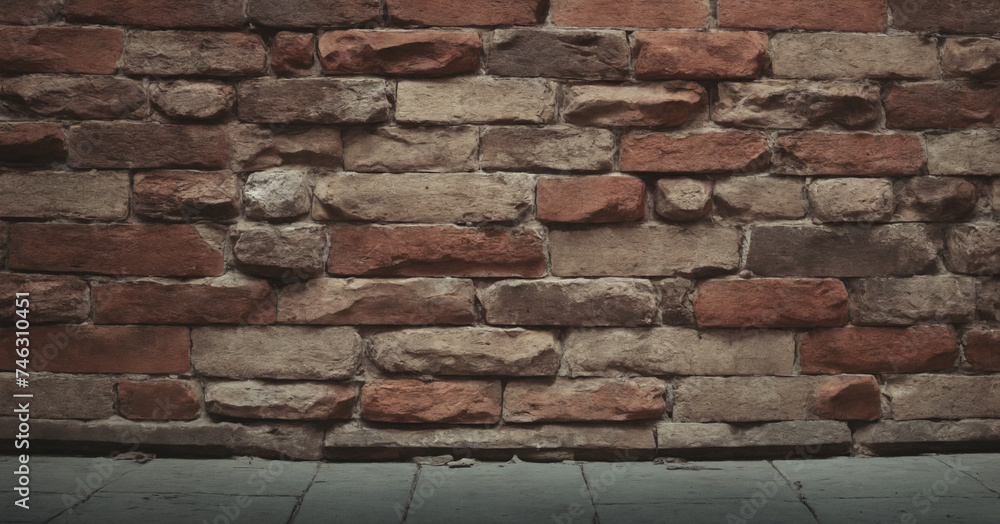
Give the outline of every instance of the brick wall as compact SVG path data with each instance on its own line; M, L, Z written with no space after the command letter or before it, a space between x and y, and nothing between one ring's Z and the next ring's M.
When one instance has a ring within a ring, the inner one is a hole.
M993 0L845 0L833 3L792 0L304 0L111 0L12 0L0 13L0 367L5 398L15 389L14 292L31 292L32 438L53 448L116 447L309 458L399 459L428 451L542 459L659 455L743 456L910 452L1000 447L1000 177L1000 52L1000 4ZM5 436L15 430L9 410L0 420Z

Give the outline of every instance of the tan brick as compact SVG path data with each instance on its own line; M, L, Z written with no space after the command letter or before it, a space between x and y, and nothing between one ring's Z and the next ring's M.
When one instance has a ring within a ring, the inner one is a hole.
M113 74L123 48L124 32L121 28L75 27L19 27L10 26L0 28L0 69L5 72L48 73Z
M251 326L247 327L206 327L193 329L191 333L191 363L201 375L239 379L338 380L351 379L355 374L361 361L362 341L356 330L348 327Z
M632 134L622 137L621 170L632 172L685 173L712 173L757 171L766 167L770 157L768 145L762 136L753 133L731 132L721 132L679 137L666 134Z
M540 79L516 79L475 76L441 80L425 80L399 81L396 92L396 121L401 123L434 124L494 123L550 123L555 119L556 87L554 83Z
M895 213L893 221L912 221L916 222L929 221L946 222L961 221L974 212L978 198L978 191L974 184L966 180L947 177L920 176L896 181L894 188Z
M135 30L129 33L122 56L121 69L127 75L176 75L230 77L264 75L267 68L267 53L265 44L259 35L235 32L221 33L202 31L157 31Z
M858 279L849 284L851 321L858 325L910 325L920 323L968 323L974 321L975 311L976 283L972 278L948 276L917 276L903 279Z
M334 128L295 126L274 126L230 125L226 128L232 149L232 169L239 172L254 171L285 165L302 164L314 167L342 168L342 154L341 131Z
M280 278L286 282L304 279L322 274L324 267L324 255L326 251L326 230L322 226L312 225L271 226L267 225L242 225L231 231L232 253L236 267L245 273L270 278Z
M190 347L189 330L184 327L138 326L53 325L49 326L31 326L32 348L30 370L53 372L114 374L120 373L139 374L173 374L188 373ZM0 329L0 354L3 358L0 370L13 371L15 358L14 343L15 329Z
M596 27L685 28L701 28L705 23L708 13L706 4L699 0L669 0L655 3L651 3L640 0L552 0L550 8L551 21L558 26Z
M947 38L941 54L943 72L945 77L968 77L986 81L995 81L1000 79L1000 40L988 38Z
M100 375L77 375L42 373L31 373L29 390L18 388L15 384L15 373L0 373L0 394L11 400L11 410L17 409L17 402L29 402L31 419L78 419L85 420L109 418L115 414L114 405L115 377ZM29 399L14 399L12 395L27 393L35 395Z
M720 0L718 6L718 14L721 27L785 30L792 29L867 32L885 32L887 25L887 15L886 0L846 0L829 4L812 4L791 0Z
M651 283L645 280L609 278L588 280L580 279L544 280L507 280L499 282L479 291L477 296L485 309L486 323L502 325L545 325L628 326L653 324L657 316L656 293Z
M994 320L1000 320L1000 280L996 279L986 279L978 282L976 293L977 314L980 319L993 321Z
M629 85L569 85L564 87L564 97L562 112L566 122L577 125L594 126L666 126L673 127L685 124L703 114L707 108L707 93L698 83L677 81L658 83L645 83Z
M992 449L1000 439L1000 420L971 419L958 421L934 421L924 420L902 421L884 420L858 428L854 433L854 442L863 449L878 453L906 453L913 454L929 448L940 449L944 448L959 451L974 449Z
M847 423L827 420L813 421L790 421L756 424L751 426L720 423L689 423L661 422L656 425L658 452L671 456L678 456L692 454L710 459L731 454L738 456L747 453L757 458L773 449L781 450L777 456L781 458L793 457L805 447L810 450L820 449L820 454L845 454L849 452L852 441L851 431Z
M481 26L486 27L516 25L534 25L544 18L544 3L540 0L511 0L499 3L491 0L394 0L387 2L389 19L396 25L409 26Z
M233 87L225 84L212 82L195 82L179 80L168 82L158 82L150 86L150 101L153 107L162 114L172 119L185 120L217 121L226 119L230 115L236 100L236 93Z
M1000 418L1000 397L997 393L1000 388L1000 377L994 376L927 375L891 376L886 379L886 394L891 400L892 418L896 420L934 419Z
M433 31L386 31L349 30L326 32L319 38L318 47L321 67L325 74L364 74L400 76L437 76L476 72L479 68L482 45L480 36L473 32Z
M914 373L952 369L959 355L955 330L949 326L919 326L908 328L852 327L809 332L801 337L799 351L802 373L819 374L858 373Z
M1000 130L967 130L945 134L927 135L928 170L931 175L991 175L996 173L996 166L1000 161Z
M624 80L628 74L630 61L625 32L605 30L497 29L487 52L488 59L487 66L490 74L502 76L531 77L539 76L557 78L587 80Z
M503 405L503 421L511 423L619 421L661 419L666 411L666 387L663 381L651 378L615 379L593 379L543 378L510 380L504 390Z
M326 124L377 123L389 120L391 108L387 93L388 87L384 81L373 79L344 79L305 78L301 79L260 79L241 82L238 87L238 108L240 119L245 122L268 123L319 123Z
M817 180L808 185L808 193L814 219L823 222L886 222L891 218L894 206L893 197L893 182L889 179L839 178Z
M993 275L1000 273L1000 226L994 223L959 224L948 227L945 236L947 247L945 258L946 265L951 271L956 273Z
M813 175L862 176L917 175L927 161L919 136L908 134L891 134L887 135L823 133L799 133L781 137L775 154L773 172L779 174L808 176Z
M807 200L803 195L804 181L790 178L771 177L772 176L739 176L722 179L714 183L714 204L716 211L720 216L745 223L761 220L799 219L806 215Z
M426 383L416 380L376 380L365 384L361 392L361 417L366 420L382 422L411 423L493 424L499 422L501 409L501 381L439 381Z
M708 216L712 208L712 200L713 182L709 180L702 180L687 178L664 178L657 181L654 196L656 214L669 221L682 222L697 221Z
M694 299L695 314L700 326L727 327L802 327L841 326L846 324L848 319L848 295L843 283L834 279L754 279L750 280L710 280L698 286L698 296Z
M0 90L5 103L0 110L0 115L15 117L48 117L66 119L137 119L147 116L146 93L141 81L107 76L79 76L25 75L20 77L5 78Z
M645 216L646 206L646 185L641 179L629 176L574 176L562 178L545 177L538 180L536 204L538 217L542 222L596 223L637 221Z
M520 126L516 127L493 127L484 129L482 136L482 166L484 170L529 171L564 171L583 172L606 171L612 170L616 139L610 130L557 125L538 128Z
M141 381L122 379L118 384L119 411L123 417L132 420L193 420L199 417L201 386L196 382L188 380L151 380Z
M278 300L278 322L290 324L386 324L471 324L475 321L474 304L474 288L470 280L417 278L387 280L365 279L313 279L301 284L289 286L282 290Z
M243 189L243 202L245 216L250 219L277 222L293 221L309 214L311 206L313 178L308 170L282 168L249 174Z
M276 310L276 295L268 282L234 275L225 277L186 282L138 282L93 284L93 312L95 324L267 324L275 322Z
M642 225L631 227L602 227L583 230L550 232L550 253L553 274L557 276L674 276L679 275L706 276L734 272L739 264L740 233L734 228L699 226Z
M0 273L0 296L15 297L15 293L30 293L29 323L63 322L78 323L86 321L90 315L90 289L86 281L74 276L9 273ZM16 314L15 301L11 299L0 306L0 321L13 323L20 318Z
M0 171L0 216L24 218L66 218L108 220L122 220L128 216L130 180L127 172L100 172L96 171L71 173L49 172L26 172Z
M354 385L311 382L291 383L271 383L252 380L235 382L212 382L207 385L205 391L206 408L209 413L225 417L259 419L302 420L327 420L351 418L358 389Z
M937 56L937 39L914 36L890 36L870 34L817 33L783 33L775 36L772 41L774 75L779 78L850 79L878 78L883 79L908 78L938 78L940 74Z
M564 366L560 374L573 377L596 376L611 377L623 375L790 375L794 373L795 353L794 333L775 330L716 330L700 331L693 329L672 327L645 329L570 329L564 341Z
M159 170L139 173L135 175L133 184L134 212L145 219L188 222L204 220L229 220L239 216L241 198L238 178L231 172L172 171Z
M472 127L417 128L398 128L392 127L373 130L353 129L344 133L344 167L351 171L374 172L449 172L472 171L478 168L479 140L479 129Z

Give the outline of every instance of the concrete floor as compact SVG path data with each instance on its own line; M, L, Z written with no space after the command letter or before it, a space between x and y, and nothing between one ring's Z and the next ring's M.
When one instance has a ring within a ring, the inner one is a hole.
M802 461L696 462L660 464L645 462L591 463L480 463L464 468L408 464L343 464L268 461L248 458L216 460L157 459L141 464L135 461L68 457L31 457L30 509L16 508L12 471L18 466L13 457L0 456L2 522L107 523L293 523L581 523L851 523L1000 522L1000 453L889 458L842 458Z

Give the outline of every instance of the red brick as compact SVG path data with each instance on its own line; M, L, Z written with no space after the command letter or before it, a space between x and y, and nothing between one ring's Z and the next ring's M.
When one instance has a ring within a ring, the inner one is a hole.
M750 172L761 170L766 166L770 156L768 144L761 135L737 132L721 132L679 137L675 137L668 134L635 134L622 137L621 170L633 172L698 173Z
M1000 329L992 329L978 328L967 332L964 338L965 349L964 354L972 372L1000 372Z
M246 279L228 282L206 282L186 284L166 284L154 282L138 282L97 285L93 286L94 324L269 324L274 322L276 317L276 294L267 281Z
M303 28L320 27L343 27L361 24L378 19L380 15L380 0L296 0L292 6L286 0L249 0L248 8L251 22L262 26Z
M991 34L1000 31L1000 4L993 0L915 1L909 0L888 0L892 12L894 28L912 31L950 33L976 33Z
M908 328L852 327L811 332L801 336L799 350L802 373L821 374L858 373L914 373L947 370L952 368L959 354L956 335L954 328L937 326L919 326Z
M379 422L414 423L492 424L499 422L501 407L501 381L448 381L424 382L417 380L377 380L365 384L361 392L361 417L366 420Z
M47 164L64 160L66 156L66 149L62 133L56 125L51 123L25 123L23 124L0 124L0 159L6 163Z
M164 380L137 381L122 379L118 384L119 409L122 416L132 420L192 420L197 418L200 410L199 397L200 386L193 381L168 379Z
M800 133L779 138L772 171L776 174L798 175L885 176L918 174L927 161L919 136L904 134L882 135L864 134Z
M87 122L69 127L67 138L70 152L69 165L75 168L173 168L218 169L228 167L230 148L223 128L218 126L190 125L169 125L150 123Z
M123 29L113 28L56 27L0 27L0 71L11 72L114 74L123 47L124 35Z
M532 379L514 380L508 383L504 392L504 421L515 423L548 422L619 421L661 419L666 411L665 388L663 381L652 378L638 378L623 380L615 378L607 379L558 379L540 378Z
M706 3L701 0L667 0L652 2L645 0L552 0L550 4L550 16L553 23L559 26L596 27L686 28L702 28L708 13Z
M839 279L755 279L751 280L717 280L705 282L699 286L698 295L694 302L695 314L699 325L717 327L830 327L847 325L848 317L848 296L846 288Z
M886 0L842 0L822 2L803 2L799 0L718 0L718 14L721 27L780 30L796 29L838 31L871 32L885 32L887 25L887 13Z
M0 11L0 23L5 24L36 25L48 22L59 10L62 6L62 0L8 0L4 2L4 9Z
M60 13L69 22L114 25L147 26L168 28L189 27L234 28L242 26L244 18L242 0L215 0L208 2L201 0L68 0Z
M879 386L874 377L851 377L846 376L833 378L829 381L817 387L811 411L822 418L838 420L877 420L881 414L881 394Z
M366 226L336 228L332 234L332 246L326 270L333 275L424 276L503 277L519 276L532 278L545 275L545 250L542 240L537 233L526 230L484 230L443 226L387 227Z
M133 224L107 225L18 223L11 226L10 265L12 269L121 275L190 276L220 276L224 270L222 255L218 247L204 238L199 230L192 226L144 225Z
M31 326L31 369L35 371L85 373L175 374L189 372L190 337L188 329L183 327L137 326L54 325L50 326ZM14 348L15 329L0 330L0 370L13 370L15 357Z
M889 127L908 129L984 127L994 127L1000 124L1000 87L977 84L929 82L925 83L899 84L891 89L885 97L886 123Z
M314 61L314 35L306 33L298 33L282 31L276 34L271 42L271 68L277 74L307 74Z
M544 17L545 2L541 0L388 0L388 13L391 24L399 26L479 26L486 27L516 25L533 25L541 21Z
M473 32L429 31L389 31L349 30L324 33L319 40L319 54L323 72L330 75L359 74L398 75L421 75L434 76L476 72L479 68L482 45L480 36Z
M538 218L544 222L575 222L598 223L635 221L644 217L646 205L646 186L641 179L629 176L586 176L563 178L542 178L538 180L536 201Z
M231 172L169 171L163 170L135 174L133 185L133 209L136 214L146 219L189 222L203 220L227 220L239 217L241 197L238 178Z
M90 288L84 280L73 276L11 273L0 273L0 296L13 297L20 292L30 293L30 323L56 322L84 322L90 317ZM13 300L0 302L0 321L12 323L17 320Z
M767 34L754 32L727 32L715 33L693 32L637 32L634 50L636 77L642 79L752 79L758 77L769 62Z

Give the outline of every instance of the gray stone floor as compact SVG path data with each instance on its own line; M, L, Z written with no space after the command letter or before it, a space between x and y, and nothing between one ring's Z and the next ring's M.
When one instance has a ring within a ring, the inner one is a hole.
M660 464L645 462L591 463L478 463L465 469L411 464L343 464L270 461L246 458L215 460L157 459L141 464L135 461L71 457L31 457L30 510L16 507L12 472L17 465L13 457L0 455L2 522L107 523L312 523L494 523L713 523L918 523L933 522L1000 523L1000 453L889 458L841 458L801 461L695 462Z

